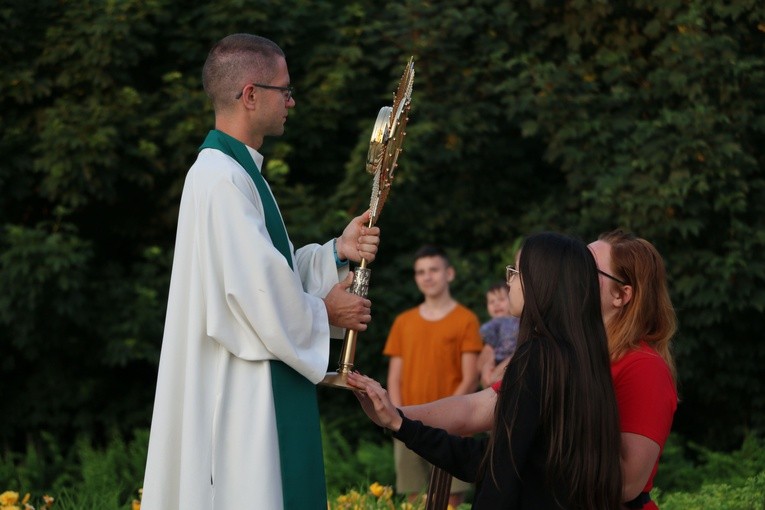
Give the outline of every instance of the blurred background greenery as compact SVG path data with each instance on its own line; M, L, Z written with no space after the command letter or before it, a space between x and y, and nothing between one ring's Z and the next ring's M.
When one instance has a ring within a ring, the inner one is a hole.
M366 0L216 1L191 5L165 0L5 0L0 8L0 377L5 411L0 430L7 484L19 479L32 454L48 467L35 474L35 488L52 487L61 476L61 463L76 461L85 444L99 452L118 438L126 444L143 437L151 416L180 193L184 176L214 119L201 86L201 68L211 44L229 33L250 32L271 38L285 49L297 103L280 138L266 139L266 170L294 243L324 242L368 206L372 180L363 170L371 130L380 107L389 105L406 61L414 56L416 75L407 136L392 190L378 224L383 230L382 247L372 268L373 325L358 337L356 368L384 381L387 365L381 350L395 313L418 303L410 257L423 242L446 246L458 271L452 293L485 320L484 289L499 278L523 236L538 230L564 231L592 241L601 231L624 227L653 242L665 258L681 327L675 341L681 400L673 427L677 456L695 467L705 460L700 451L740 452L765 426L765 341L765 257L765 3L745 0L547 1L472 0L377 2ZM321 387L319 397L329 454L348 459L385 446L388 440L362 415L351 392ZM361 483L350 469L338 486ZM131 463L141 483L141 453Z

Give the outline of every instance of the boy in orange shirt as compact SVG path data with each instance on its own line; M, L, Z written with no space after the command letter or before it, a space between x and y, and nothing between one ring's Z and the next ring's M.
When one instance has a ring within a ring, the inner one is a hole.
M414 272L415 281L424 298L421 304L398 315L394 322L385 345L384 354L390 357L387 387L391 399L396 407L426 403L452 395L462 395L474 392L478 384L477 357L483 346L479 331L479 319L473 312L459 303L451 296L449 287L456 274L444 250L433 245L425 245L415 253ZM427 486L430 464L409 450L398 441L394 440L394 453L397 477L396 484L397 493L407 493L410 500L415 499ZM455 507L464 500L464 492L470 488L470 484L453 478L450 504Z

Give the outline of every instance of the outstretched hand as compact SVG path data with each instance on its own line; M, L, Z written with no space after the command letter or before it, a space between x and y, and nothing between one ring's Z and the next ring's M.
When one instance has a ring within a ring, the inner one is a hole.
M356 262L360 262L362 258L371 263L375 259L380 240L380 228L375 226L373 227L368 227L371 212L368 209L366 212L352 220L345 228L341 236L337 240L336 248L338 256L340 260L350 260Z
M347 383L354 389L354 393L361 404L363 410L372 421L379 426L387 428L394 431L398 431L402 424L403 420L398 411L391 401L386 390L375 380L356 372L352 372L347 375Z

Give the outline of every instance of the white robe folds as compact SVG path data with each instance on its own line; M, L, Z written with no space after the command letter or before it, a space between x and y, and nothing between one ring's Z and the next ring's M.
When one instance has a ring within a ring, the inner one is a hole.
M293 252L293 272L272 242L265 225L263 206L253 181L236 161L216 149L203 149L186 177L179 214L178 228L145 474L142 510L279 510L283 509L278 441L268 360L281 360L315 384L322 380L328 368L330 327L322 297L347 274L347 266L337 269L331 243L309 245ZM248 148L260 169L263 157L253 149ZM344 331L335 329L333 337L342 337Z

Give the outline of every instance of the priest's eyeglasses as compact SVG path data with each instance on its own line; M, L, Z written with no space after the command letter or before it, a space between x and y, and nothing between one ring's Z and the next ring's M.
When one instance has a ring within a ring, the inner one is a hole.
M294 92L294 88L291 86L282 87L256 83L250 84L255 87L271 90L276 90L281 91L284 97L285 102L289 102ZM244 89L234 98L238 100L243 96Z
M597 269L598 273L622 285L628 285L626 282L606 272L599 269Z

